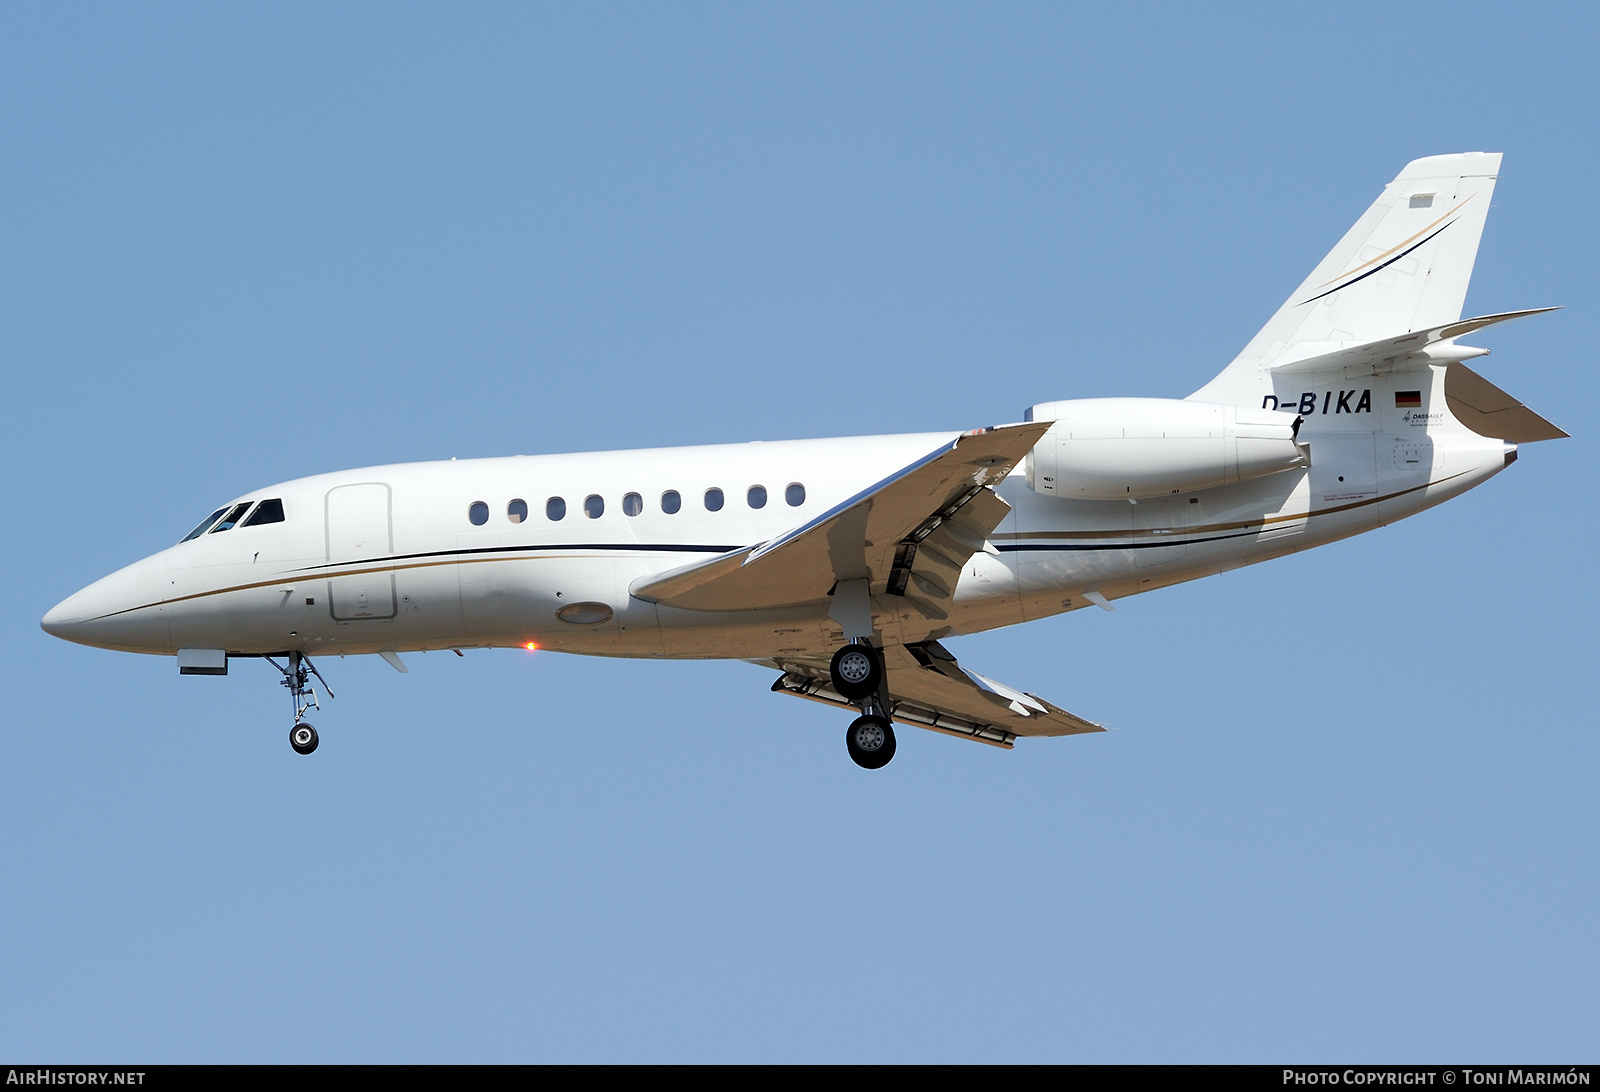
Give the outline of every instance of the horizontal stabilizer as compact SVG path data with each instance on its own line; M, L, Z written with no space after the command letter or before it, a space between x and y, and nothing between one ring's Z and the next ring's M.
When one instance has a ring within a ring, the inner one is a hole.
M1445 377L1445 396L1451 413L1465 426L1480 435L1519 444L1569 437L1566 432L1543 418L1515 398L1458 362L1450 364Z
M920 543L940 532L939 544L960 556L955 561L955 574L1010 509L988 486L1000 483L1052 425L1051 421L994 427L964 434L803 525L767 542L639 580L630 591L635 597L669 606L698 610L751 610L821 601L841 581L868 579L875 594L887 586L906 539ZM929 572L923 582L940 579L941 574ZM981 513L976 525L968 517ZM943 574L953 587L954 575Z
M935 640L907 646L891 646L883 650L892 717L899 722L1008 748L1018 736L1058 736L1106 731L1103 726L1080 718L1036 696L1015 689L962 668L948 651ZM785 671L774 684L772 690L843 707L852 705L833 690L825 664L785 664Z
M1361 374L1379 375L1393 370L1430 364L1445 364L1488 354L1488 350L1454 345L1454 339L1495 324L1560 309L1554 306L1477 317L1356 345L1324 342L1306 342L1295 347L1293 358L1272 368L1272 374L1294 374L1343 368L1348 379Z

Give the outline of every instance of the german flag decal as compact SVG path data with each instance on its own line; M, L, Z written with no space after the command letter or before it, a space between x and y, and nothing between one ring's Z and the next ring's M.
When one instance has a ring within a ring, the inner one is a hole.
M1421 391L1396 391L1395 396L1395 408L1421 408Z

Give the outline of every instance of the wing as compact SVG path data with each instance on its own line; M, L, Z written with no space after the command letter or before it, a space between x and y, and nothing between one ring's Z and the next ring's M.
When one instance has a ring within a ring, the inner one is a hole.
M1038 697L961 668L954 657L935 640L912 645L892 646L883 650L892 717L901 722L1010 749L1018 736L1056 736L1106 731L1104 726L1082 719ZM779 664L784 670L773 686L773 691L811 699L846 708L855 708L831 688L827 665L804 662Z
M874 595L889 592L927 599L949 599L961 568L1010 509L988 486L1000 482L1050 427L1050 421L984 429L965 434L848 499L808 523L767 542L637 581L630 592L639 599L694 610L754 610L820 601L841 581L867 579Z

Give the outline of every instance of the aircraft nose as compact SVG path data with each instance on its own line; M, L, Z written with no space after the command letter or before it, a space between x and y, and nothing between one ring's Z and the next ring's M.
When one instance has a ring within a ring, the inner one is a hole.
M53 636L70 640L75 625L83 620L85 613L81 591L62 601L46 613L40 623L43 630Z
M162 651L170 643L167 619L160 602L159 585L153 578L158 574L150 558L98 580L68 597L45 614L40 623L45 633L74 643L133 651Z

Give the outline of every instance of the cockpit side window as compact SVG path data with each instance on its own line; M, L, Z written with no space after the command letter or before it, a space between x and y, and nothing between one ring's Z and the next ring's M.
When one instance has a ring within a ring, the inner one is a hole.
M223 515L228 512L228 508L224 506L208 516L179 542L185 542L195 539L204 533Z
M232 529L240 520L250 507L252 502L245 502L236 505L213 526L209 533L216 533Z
M262 501L244 522L243 526L255 526L267 524L284 522L285 517L281 498L275 498Z

